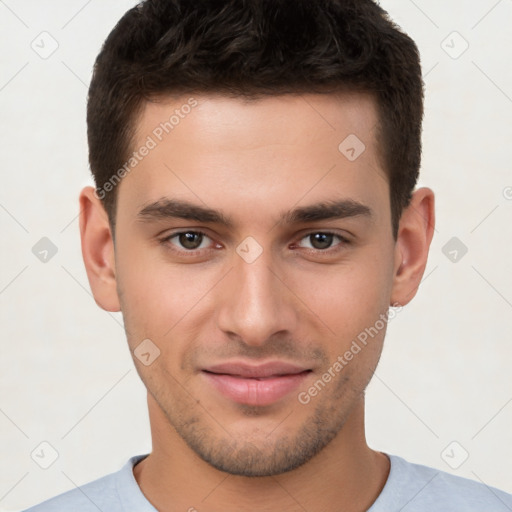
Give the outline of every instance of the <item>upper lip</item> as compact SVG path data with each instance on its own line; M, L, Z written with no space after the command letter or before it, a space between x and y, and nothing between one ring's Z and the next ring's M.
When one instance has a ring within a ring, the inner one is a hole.
M240 362L223 363L221 364L213 365L203 369L203 370L211 373L232 375L247 378L261 378L275 376L298 374L310 369L302 367L290 363L277 361L269 362L257 365L253 365Z

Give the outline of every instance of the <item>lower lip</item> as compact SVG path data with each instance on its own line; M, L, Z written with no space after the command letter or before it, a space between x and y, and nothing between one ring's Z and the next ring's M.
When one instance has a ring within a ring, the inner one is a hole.
M259 380L258 379L237 377L231 375L202 372L211 384L226 397L238 403L256 406L262 406L271 405L292 392L298 388L310 372L307 371L299 373L273 377Z

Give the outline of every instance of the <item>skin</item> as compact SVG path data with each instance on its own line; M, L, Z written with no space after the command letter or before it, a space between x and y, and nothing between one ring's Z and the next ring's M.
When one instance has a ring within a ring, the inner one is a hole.
M385 314L391 304L406 305L415 295L426 265L434 224L434 195L428 187L415 190L410 206L402 213L397 240L392 235L388 180L380 162L375 141L376 108L372 97L360 94L271 96L251 102L215 95L194 96L199 104L119 183L115 244L105 211L89 186L80 195L82 252L96 303L107 311L122 311L131 353L148 337L161 353L148 367L133 357L139 374L147 389L153 452L133 469L136 480L147 498L160 511L196 510L221 511L361 511L369 508L384 487L389 471L389 458L367 446L364 429L364 391L378 363L385 334L385 327L305 405L296 398L299 391L308 391L350 347L353 340ZM310 370L297 390L266 407L236 403L209 385L202 368L230 360L257 364L272 360L286 361ZM175 218L137 218L143 208L165 198L177 198L222 212L233 221L233 226ZM371 214L288 224L278 221L283 211L336 199L348 199L369 207ZM138 120L134 148L140 147L155 128L188 100L184 98L146 104ZM349 161L337 147L350 134L356 134L367 148L355 161ZM250 264L235 250L250 235L263 250ZM208 235L191 250L179 236L162 241L177 232L201 231ZM336 234L322 247L312 235L328 231Z

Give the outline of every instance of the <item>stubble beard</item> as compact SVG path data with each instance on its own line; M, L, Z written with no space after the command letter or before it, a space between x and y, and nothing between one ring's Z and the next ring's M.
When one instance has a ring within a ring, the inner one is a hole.
M206 462L220 471L233 475L249 477L265 477L277 475L291 471L305 464L322 451L342 430L354 406L365 392L351 388L349 377L340 376L340 380L330 402L319 400L312 415L309 415L295 433L278 436L274 432L260 433L254 442L234 437L222 423L222 417L218 420L212 418L203 407L194 400L185 400L176 406L176 399L163 393L151 394L166 417L170 425L193 452ZM247 407L244 411L245 416L259 416L262 412L256 407ZM296 407L306 407L298 402ZM285 430L278 427L276 431ZM293 411L289 417L293 418Z

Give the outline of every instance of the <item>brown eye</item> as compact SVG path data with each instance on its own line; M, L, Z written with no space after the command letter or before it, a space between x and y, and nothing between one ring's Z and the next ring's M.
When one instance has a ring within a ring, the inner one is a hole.
M160 243L167 245L171 245L173 250L187 252L197 251L196 250L208 248L209 244L211 243L211 239L204 233L200 231L183 231L174 233L164 238Z
M177 235L179 242L184 248L193 250L199 248L203 239L203 234L196 232L188 232Z
M331 247L342 246L349 243L348 240L341 236L334 233L324 232L315 232L307 235L301 240L300 246L309 249L324 251L331 248ZM335 239L339 239L339 243L333 244ZM304 240L306 242L304 245Z
M333 240L333 235L325 233L316 233L309 236L312 246L316 249L325 249L329 248L332 244Z

